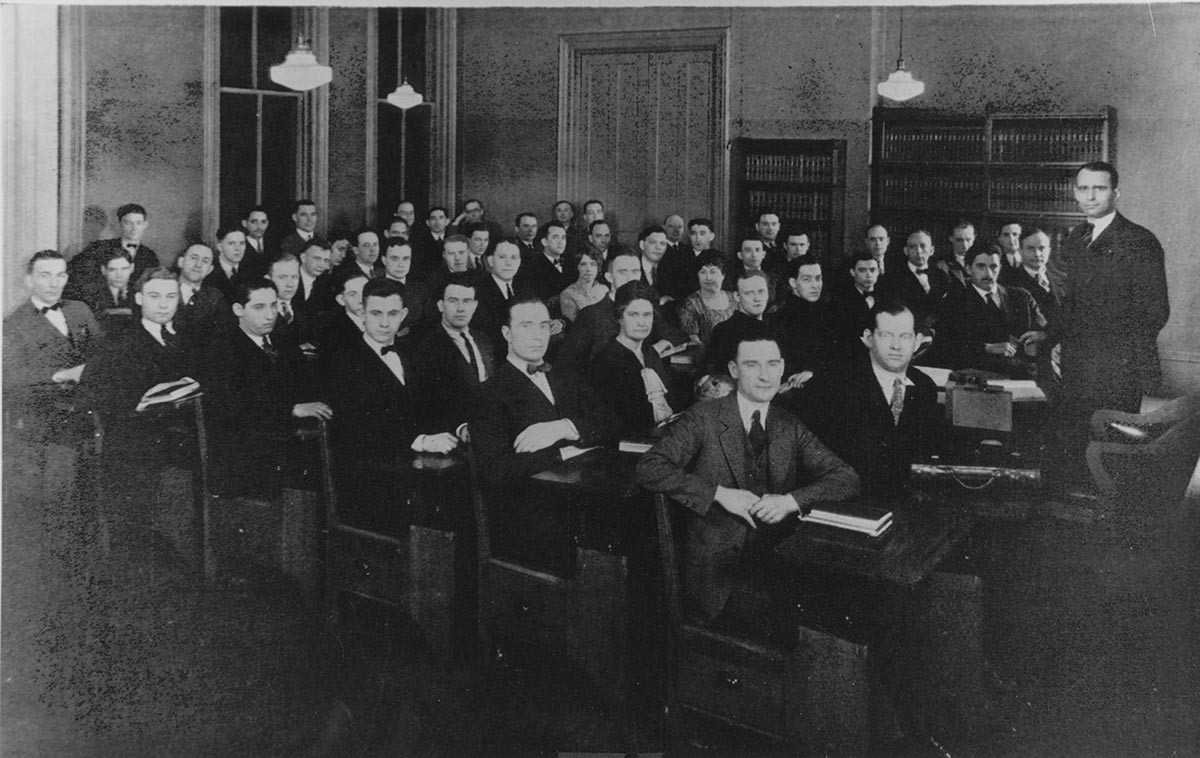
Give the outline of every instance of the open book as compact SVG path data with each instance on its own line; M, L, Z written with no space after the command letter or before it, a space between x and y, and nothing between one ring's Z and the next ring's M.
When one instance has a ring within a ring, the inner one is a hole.
M183 377L175 381L161 383L152 387L143 395L136 408L140 412L152 406L180 401L200 394L200 386L197 381L189 377Z
M891 511L876 507L848 502L844 503L825 503L814 506L812 510L801 517L801 521L836 527L866 534L873 537L879 536L891 528L893 515Z

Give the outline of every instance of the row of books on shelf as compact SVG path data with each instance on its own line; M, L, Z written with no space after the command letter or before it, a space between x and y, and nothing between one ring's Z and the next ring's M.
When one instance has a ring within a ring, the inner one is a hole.
M800 183L830 183L834 181L834 163L832 155L802 155L750 154L745 157L745 179L749 181L774 181Z
M747 194L750 215L756 219L759 213L769 211L776 213L783 219L803 219L811 221L826 221L830 219L832 208L832 198L829 193L819 192L795 192L751 190Z
M1025 209L1038 212L1057 213L1073 213L1078 211L1073 192L1073 180L1071 176L1036 178L1029 177L1017 178L992 177L990 195L990 206L1003 209Z
M880 177L880 204L886 207L920 209L932 206L948 210L967 210L987 207L987 185L985 176L936 176L917 174L891 174Z
M1012 127L994 125L991 144L991 156L993 161L1013 162L1085 162L1103 159L1105 153L1104 122L1067 122L1047 121L1032 127L1028 126Z
M923 125L918 129L901 129L887 128L884 134L882 149L882 160L897 161L923 161L974 162L983 160L985 143L983 128L971 126L947 127L932 127Z

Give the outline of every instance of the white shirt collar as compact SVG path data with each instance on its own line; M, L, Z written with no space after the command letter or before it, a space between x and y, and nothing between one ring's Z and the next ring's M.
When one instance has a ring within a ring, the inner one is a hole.
M299 237L306 241L310 241L314 236L314 232L308 232L301 230L297 228L296 232Z
M498 286L502 293L507 293L507 288L511 286L512 280L506 282L493 273L491 276Z
M901 379L905 387L915 385L905 374L897 374L886 370L879 366L874 360L870 360L870 364L874 373L876 379L883 392L886 401L890 404L892 395L894 391L894 383L897 378Z
M912 264L910 260L907 264L909 268L915 275L919 275L918 268L913 264ZM919 273L928 273L926 271Z
M172 322L162 325L159 324L143 317L141 320L142 327L161 345L166 345L162 338L162 332L164 329L173 335L175 333Z
M992 295L996 295L998 298L999 290L998 286L991 292L986 291L978 287L972 282L971 287L978 293L981 298L990 302L992 301Z
M31 295L30 298L35 308L40 309L53 306L55 303L46 302L35 295ZM57 302L59 303L63 302L61 298Z
M543 249L542 253L549 262L557 267L561 267L563 264L563 260L562 255L554 257L549 254Z
M365 343L378 355L383 358L381 350L386 345L382 345L373 339L369 334L364 331L362 336Z
M757 410L760 414L760 422L764 429L766 428L769 409L769 403L760 403L747 398L735 390L740 418L741 418L743 429L748 432L752 424L752 415Z
M300 274L306 295L311 295L312 286L316 278L307 273L301 265Z
M180 304L185 304L190 298L192 294L197 293L200 289L200 285L194 285L185 281L184 279L180 278L179 282L181 294L180 299Z
M1116 210L1096 219L1089 219L1093 227L1092 239L1094 240L1115 220Z

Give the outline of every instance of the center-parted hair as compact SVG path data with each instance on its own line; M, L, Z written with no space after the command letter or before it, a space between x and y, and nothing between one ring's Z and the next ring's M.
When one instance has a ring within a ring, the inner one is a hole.
M620 319L628 305L636 300L648 300L653 307L655 300L655 293L648 285L638 280L633 280L617 288L614 294L614 312L619 320Z

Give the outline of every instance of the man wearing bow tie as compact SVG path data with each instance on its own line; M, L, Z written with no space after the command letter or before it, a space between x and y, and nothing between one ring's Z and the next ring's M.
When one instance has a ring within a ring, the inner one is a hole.
M99 283L103 278L100 272L110 250L123 250L133 262L130 280L135 282L146 269L160 266L158 256L150 247L140 244L148 225L148 218L145 208L136 204L127 204L116 209L121 231L119 238L95 241L71 259L69 266L70 277L64 297L83 300L82 293L91 285Z
M1153 233L1118 214L1115 203L1120 196L1118 171L1110 163L1096 162L1085 165L1076 174L1074 196L1087 221L1075 227L1064 241L1061 257L1068 285L1061 309L1062 369L1069 424L1074 425L1079 445L1086 441L1086 429L1091 413L1101 407L1137 413L1143 395L1157 393L1161 379L1156 337L1169 318L1169 307L1163 249Z
M540 250L526 263L522 263L520 275L538 297L551 305L552 312L559 295L574 281L576 272L568 265L564 255L567 244L567 233L565 227L557 221L552 221L543 226Z
M470 423L470 433L478 452L478 460L483 481L490 485L506 485L548 468L564 459L563 448L568 446L589 447L611 441L616 434L618 422L599 400L587 382L576 381L553 369L543 361L550 339L551 320L547 306L536 297L515 298L507 310L507 320L500 331L509 348L506 357L496 368L495 374L484 383Z
M918 330L927 333L932 331L940 311L941 303L949 288L949 280L946 274L939 269L928 264L935 250L931 236L926 230L918 230L909 235L904 250L906 262L894 268L890 267L879 279L879 288L882 293L899 300L908 306L916 316Z

